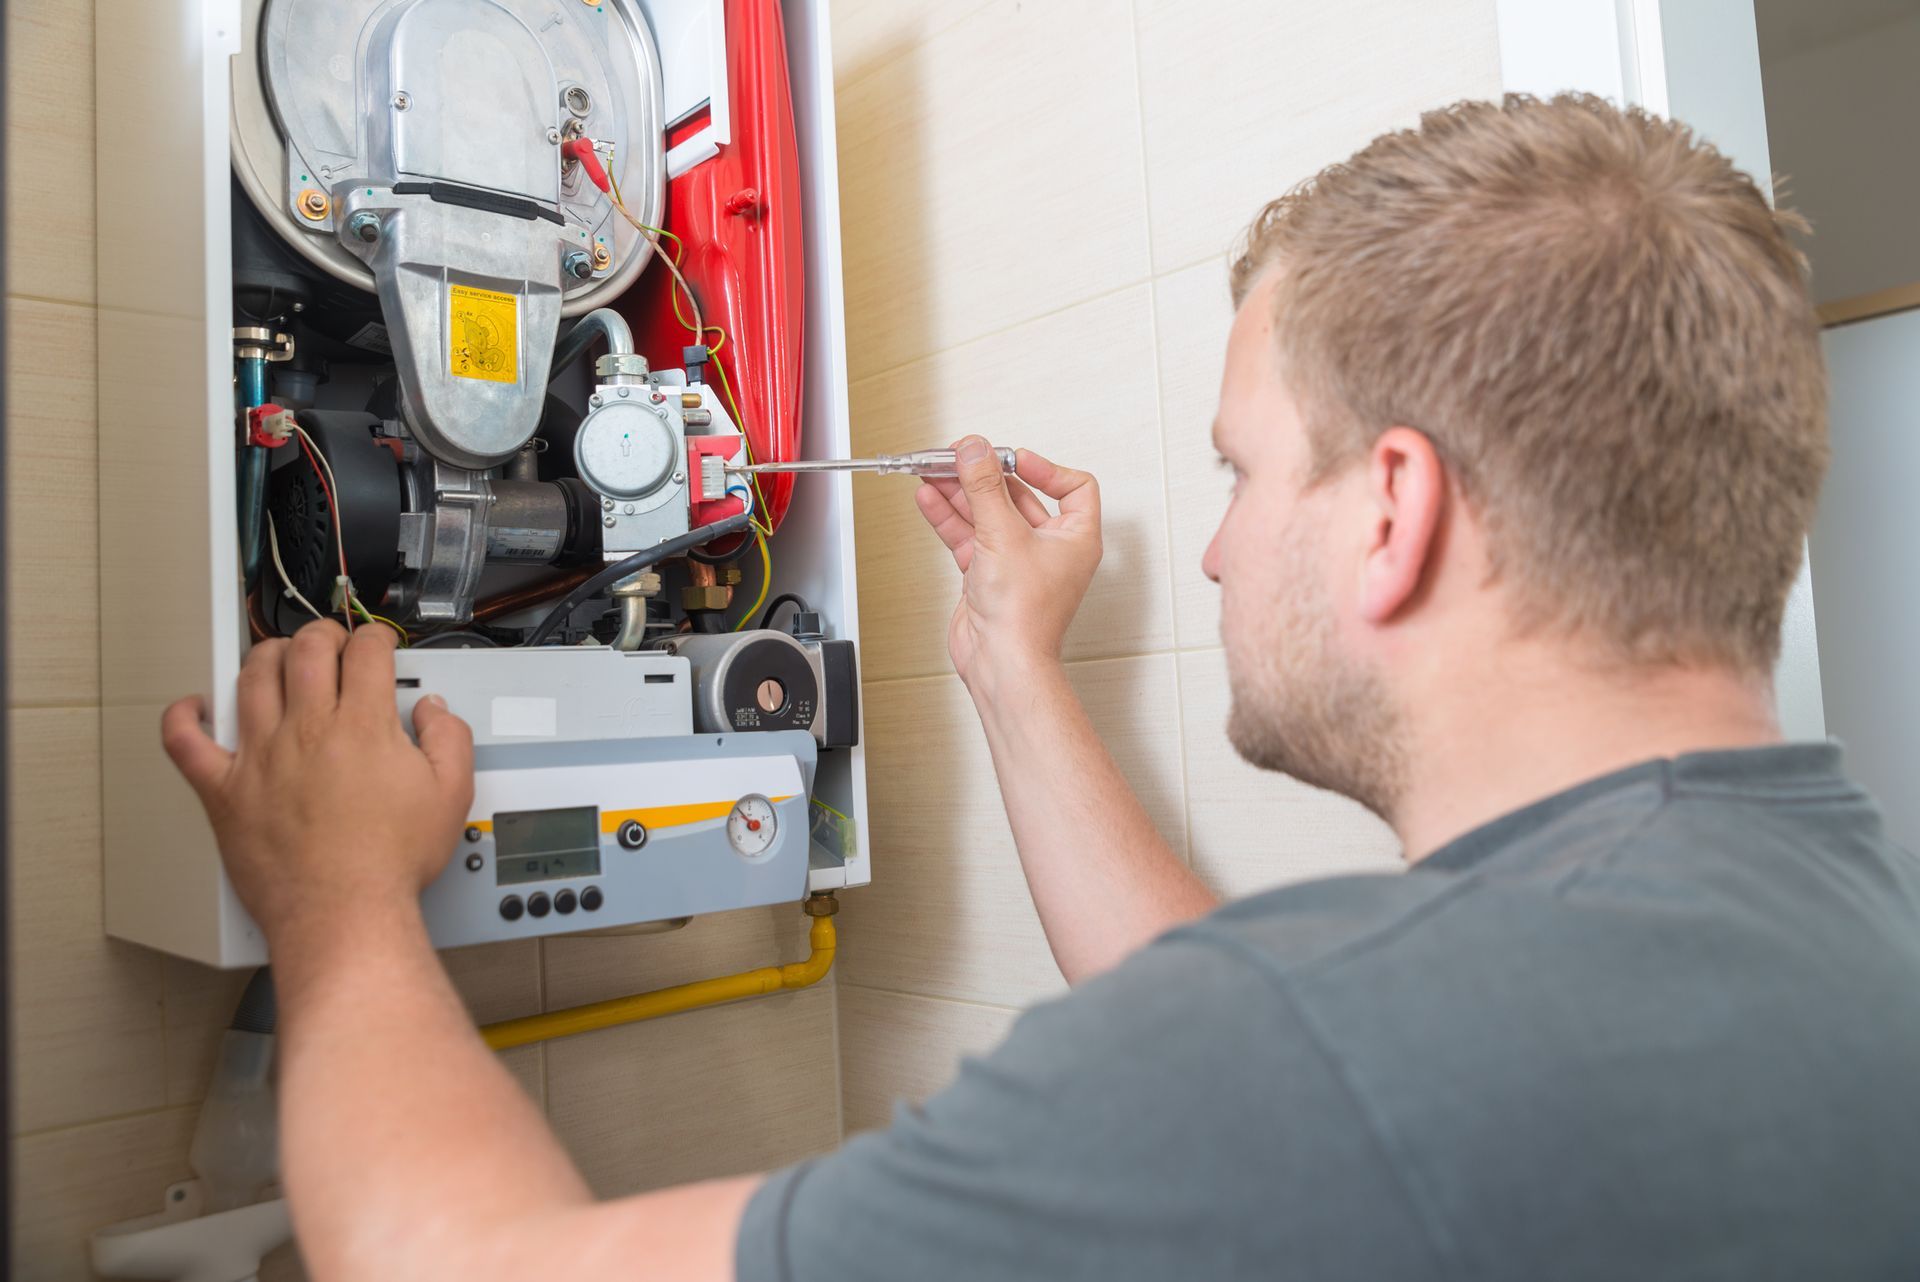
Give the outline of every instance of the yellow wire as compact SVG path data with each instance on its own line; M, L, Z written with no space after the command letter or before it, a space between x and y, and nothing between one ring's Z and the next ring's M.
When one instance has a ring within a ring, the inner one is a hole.
M851 818L831 805L817 798L811 798L812 804L821 808L831 815L852 824Z
M736 632L745 629L756 616L768 596L772 575L772 565L766 537L757 524L754 527L755 537L763 563L763 573L758 595L753 603L732 630Z
M397 633L402 647L410 646L410 638L404 627L387 617L373 613L356 597L352 601L353 608L368 622L377 622L385 624Z

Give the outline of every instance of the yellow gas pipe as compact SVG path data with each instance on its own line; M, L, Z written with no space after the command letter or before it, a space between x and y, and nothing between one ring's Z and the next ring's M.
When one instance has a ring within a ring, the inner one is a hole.
M814 919L810 931L810 955L803 962L767 967L483 1026L480 1030L489 1047L500 1050L612 1027L755 996L806 988L824 979L834 961L837 935L831 919L838 905L832 894L821 894L804 901L803 908Z

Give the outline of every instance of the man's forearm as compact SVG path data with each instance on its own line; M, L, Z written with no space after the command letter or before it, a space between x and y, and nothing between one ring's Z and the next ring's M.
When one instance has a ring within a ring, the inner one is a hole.
M972 684L1026 878L1054 956L1070 983L1077 983L1106 969L1166 929L1209 912L1218 901L1163 840L1100 739L1059 662L1039 661L981 672Z
M301 923L274 940L273 961L281 1002L283 1167L305 1259L315 1279L427 1276L423 1264L457 1258L491 1227L504 1227L535 1209L585 1207L591 1196L530 1099L481 1040L430 946L416 905L391 902Z

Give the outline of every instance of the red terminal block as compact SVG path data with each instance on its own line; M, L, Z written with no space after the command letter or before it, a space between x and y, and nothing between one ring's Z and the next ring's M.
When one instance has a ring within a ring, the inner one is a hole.
M743 490L748 488L748 481L724 473L720 494L712 499L704 496L712 490L701 485L702 473L732 461L744 454L744 438L738 435L687 437L689 488L692 526L696 527L709 524L746 510L746 503L738 493L725 493L726 487L733 486Z
M294 411L269 402L246 410L247 437L253 445L269 448L275 448L285 444L291 439L295 418Z
M567 140L562 146L563 158L575 161L581 165L589 180L602 192L610 192L610 183L606 172L598 156L592 139L582 136Z

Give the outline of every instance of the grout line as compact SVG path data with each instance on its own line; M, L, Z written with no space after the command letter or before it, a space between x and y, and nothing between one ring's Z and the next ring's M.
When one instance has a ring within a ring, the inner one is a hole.
M847 90L932 43L993 6L994 0L980 0L944 25L883 55L842 80L836 74L833 88L836 98Z
M1182 825L1180 856L1189 869L1193 864L1191 803L1185 723L1185 703L1177 649L1180 630L1179 595L1176 586L1173 550L1176 544L1172 522L1171 475L1163 371L1164 361L1158 315L1158 277L1148 280L1148 318L1153 353L1154 408L1162 462L1162 521L1169 556L1164 580L1165 602L1176 649L1171 658L1177 726L1176 742ZM1148 235L1148 256L1150 269L1153 257L1151 179L1146 159L1148 148L1144 122L1145 102L1138 0L1130 0L1129 7L1134 60L1137 117L1142 157L1141 188Z
M897 989L855 981L843 981L845 987L863 989L885 995L945 1003L1018 1015L1029 1008L987 1001L916 992L911 990ZM1062 993L1049 996L1039 997L1035 1001L1051 1000Z
M27 293L8 291L5 295L5 299L10 302L17 301L68 307L89 311L97 311L101 308L96 300L80 300Z
M14 1147L26 1140L45 1138L66 1133L149 1118L172 1112L196 1112L203 1101L193 1101L182 1104L166 1104L93 1118L87 1120L44 1127L35 1130L17 1131L10 1135L10 1142Z

